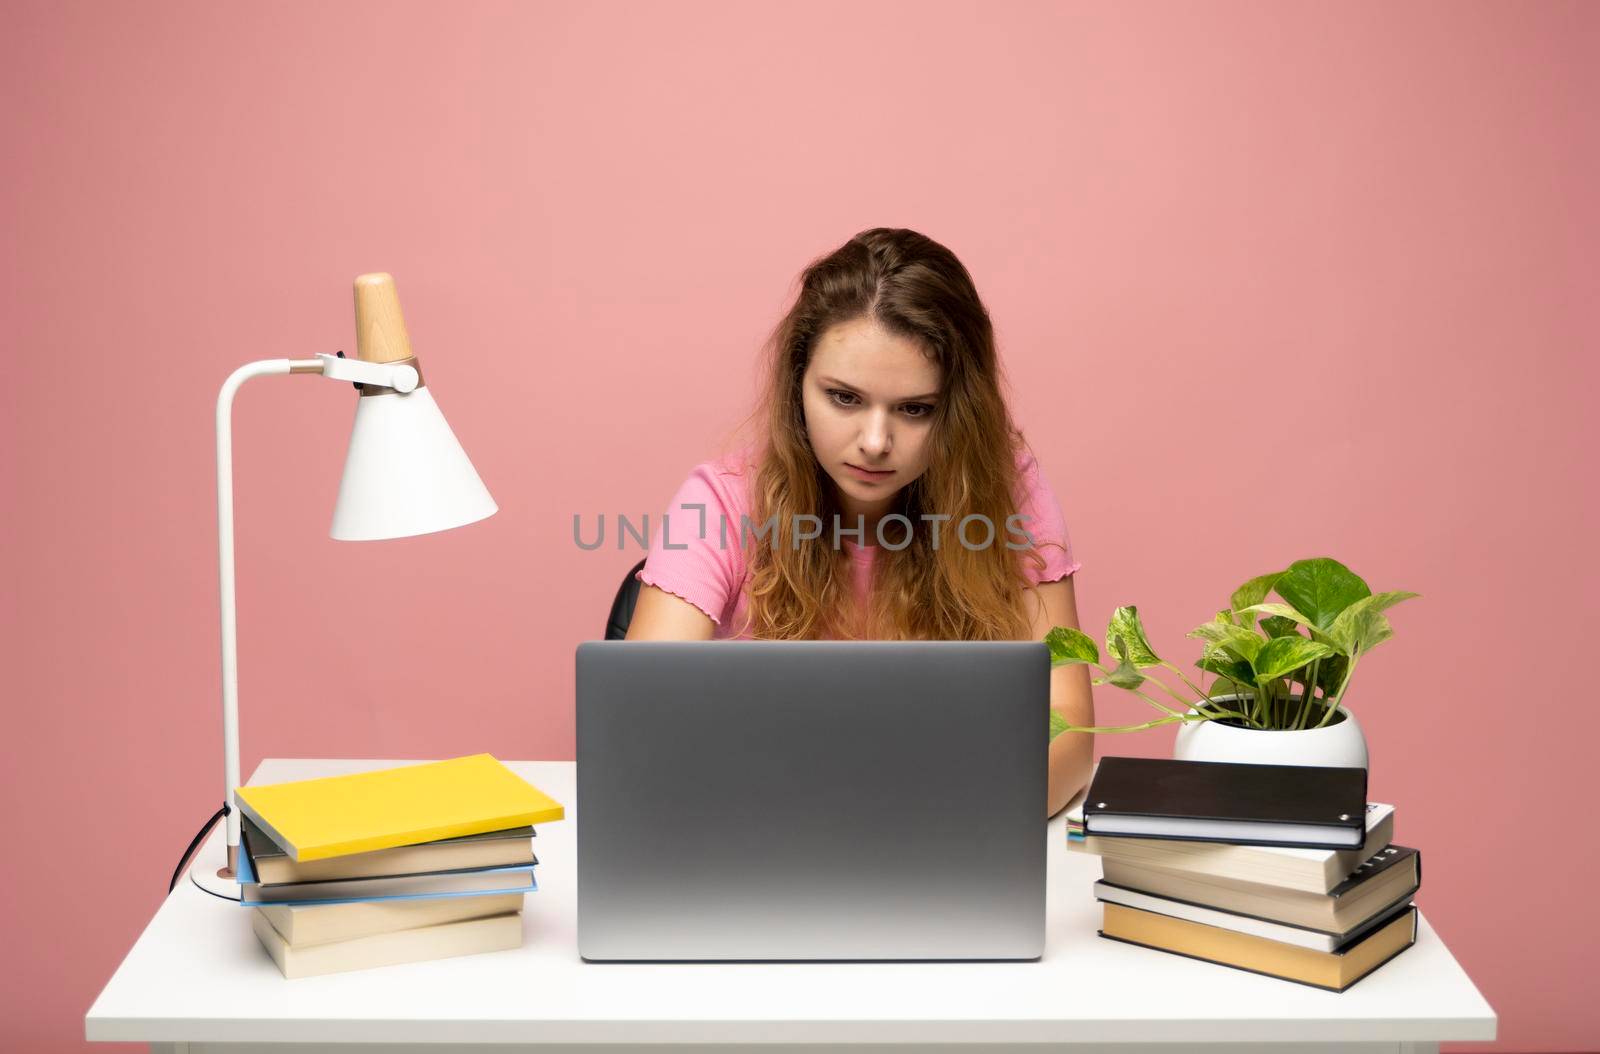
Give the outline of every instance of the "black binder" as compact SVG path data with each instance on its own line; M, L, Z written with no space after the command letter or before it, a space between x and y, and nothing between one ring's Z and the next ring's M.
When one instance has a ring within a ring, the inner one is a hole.
M1084 804L1085 833L1092 836L1154 838L1329 849L1361 847L1365 836L1367 772L1364 768L1339 768L1107 757L1102 758Z

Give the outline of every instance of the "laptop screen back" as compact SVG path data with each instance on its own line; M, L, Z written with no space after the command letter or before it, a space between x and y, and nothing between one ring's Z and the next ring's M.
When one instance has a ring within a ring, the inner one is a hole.
M1041 955L1044 931L1049 660L1045 644L1026 642L610 642L582 643L577 652L577 800L579 945L584 959L601 960L1023 959Z

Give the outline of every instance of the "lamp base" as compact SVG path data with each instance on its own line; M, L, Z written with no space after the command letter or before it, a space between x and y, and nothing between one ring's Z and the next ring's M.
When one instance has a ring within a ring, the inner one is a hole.
M241 900L240 885L231 866L237 862L229 857L224 825L219 824L211 833L191 860L189 867L189 880L199 889L214 896L234 901Z

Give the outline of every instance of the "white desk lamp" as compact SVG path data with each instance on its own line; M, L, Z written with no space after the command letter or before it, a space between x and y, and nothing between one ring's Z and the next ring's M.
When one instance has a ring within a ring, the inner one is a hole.
M235 393L246 380L265 375L311 374L356 384L360 392L344 470L330 533L335 540L376 540L426 534L469 524L492 515L498 509L424 383L410 345L393 278L385 273L358 275L354 284L358 358L350 359L323 354L311 359L271 359L248 363L232 373L221 387L216 410L220 607L226 822L226 864L214 872L206 865L190 870L197 884L211 892L238 900L239 888L235 878L240 839L240 818L233 792L240 785L237 700L237 659L231 447L231 410Z

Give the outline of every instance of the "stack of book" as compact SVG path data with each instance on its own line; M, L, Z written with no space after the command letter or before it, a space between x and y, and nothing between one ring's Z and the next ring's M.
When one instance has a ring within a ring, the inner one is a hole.
M564 808L485 753L469 757L350 775L236 789L242 832L239 872L242 905L252 908L252 930L285 977L293 978L520 947L524 894L536 891L532 824L562 819Z
M1393 844L1394 806L1366 802L1365 770L1197 762L1107 757L1102 759L1089 786L1067 809L1068 849L1100 856L1103 874L1093 890L1103 909L1100 936L1336 991L1343 991L1412 945L1417 930L1414 897L1421 883L1421 858L1418 850Z

